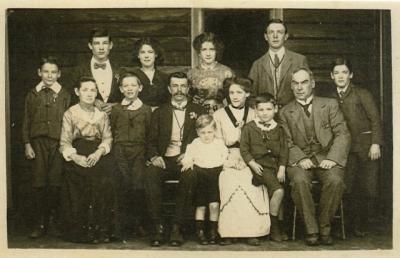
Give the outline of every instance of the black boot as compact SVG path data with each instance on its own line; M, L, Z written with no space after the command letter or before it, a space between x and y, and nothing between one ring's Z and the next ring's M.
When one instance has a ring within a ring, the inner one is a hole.
M198 240L199 244L204 245L208 245L208 241L205 234L204 225L204 221L202 220L196 220L196 233Z
M210 225L209 238L209 244L217 244L218 234L218 222L216 221L210 221Z
M178 247L182 245L183 241L183 237L180 231L180 225L176 224L174 224L172 228L171 234L170 237L169 245L172 246Z
M164 232L164 228L162 224L158 222L155 225L155 231L152 238L151 242L151 246L156 247L161 246L163 244Z
M270 237L272 241L280 242L282 241L282 237L280 228L279 221L277 217L272 215L270 216L271 220L271 230Z

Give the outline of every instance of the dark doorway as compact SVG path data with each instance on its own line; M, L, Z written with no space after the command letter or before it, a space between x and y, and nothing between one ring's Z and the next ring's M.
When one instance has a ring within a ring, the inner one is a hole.
M247 76L253 61L263 55L267 49L267 45L264 39L264 27L269 18L269 9L249 9L245 10L225 9L218 10L216 9L204 9L204 31L215 33L221 37L225 45L225 50L221 62L231 68L237 75Z

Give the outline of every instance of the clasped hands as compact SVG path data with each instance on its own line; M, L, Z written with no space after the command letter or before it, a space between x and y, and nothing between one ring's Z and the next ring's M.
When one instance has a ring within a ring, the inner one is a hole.
M100 159L103 154L104 154L104 150L101 148L99 149L98 149L94 152L86 157L87 156L76 154L72 154L70 157L76 164L82 167L89 168L95 166Z
M299 167L306 170L317 167L309 158L305 158L305 159L300 160L297 165ZM330 169L337 165L337 163L331 160L329 160L325 159L327 160L322 160L320 164L317 166L320 168L329 170Z

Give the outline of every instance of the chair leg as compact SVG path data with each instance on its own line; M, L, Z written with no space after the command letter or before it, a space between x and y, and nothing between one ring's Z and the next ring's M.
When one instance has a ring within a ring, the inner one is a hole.
M341 219L341 223L342 235L342 239L344 240L346 239L345 228L344 214L343 205L343 201L341 201L340 207Z
M293 219L292 234L292 238L293 242L295 240L296 226L297 214L297 210L296 206L294 206Z

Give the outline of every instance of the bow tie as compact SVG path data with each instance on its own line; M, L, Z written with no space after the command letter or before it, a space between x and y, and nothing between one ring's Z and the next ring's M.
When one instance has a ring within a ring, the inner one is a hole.
M186 105L184 106L180 106L172 104L171 104L174 110L178 110L183 111L186 109Z
M268 128L271 126L271 123L263 122L264 121L259 121L260 124Z
M106 63L94 63L94 69L96 69L100 68L104 70L106 69Z

